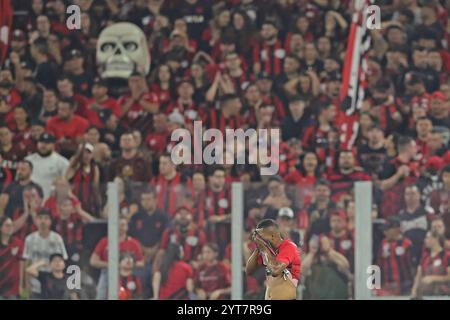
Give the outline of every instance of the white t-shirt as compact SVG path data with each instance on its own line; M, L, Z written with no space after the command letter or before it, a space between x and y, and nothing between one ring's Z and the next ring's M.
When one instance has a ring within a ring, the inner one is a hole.
M42 260L49 261L50 255L57 253L61 254L66 261L68 258L67 252L62 237L57 233L51 230L48 237L44 238L39 235L38 230L26 236L23 255L23 259L28 260L32 263L35 263ZM31 282L32 292L39 293L41 292L40 282L36 279L32 278L30 282ZM39 270L46 271L50 271L50 268L42 268Z
M66 174L67 169L69 165L69 161L58 153L54 152L47 157L41 157L38 153L34 153L25 158L33 164L33 170L31 178L34 182L38 183L42 187L44 194L44 199L47 199L51 192L53 182L56 177L63 176Z

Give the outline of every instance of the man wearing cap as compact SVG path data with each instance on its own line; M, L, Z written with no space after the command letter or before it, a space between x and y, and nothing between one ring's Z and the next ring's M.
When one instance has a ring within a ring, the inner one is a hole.
M145 77L138 72L133 72L128 79L128 86L131 94L123 95L119 98L118 103L122 107L121 114L122 117L121 122L125 127L133 126L134 122L146 112L153 114L157 112L159 108L159 97L154 93L149 91L145 78Z
M82 52L78 49L72 48L65 53L64 65L63 70L69 74L74 84L74 89L75 93L80 94L84 96L89 96L91 92L92 83L93 75L87 70L85 70L84 63L84 56Z
M450 103L445 98L444 94L440 91L436 91L431 95L430 104L430 118L434 125L432 126L441 127L448 132L450 127Z
M39 281L42 290L39 296L40 299L62 299L66 300L70 299L79 300L76 291L69 289L67 285L68 276L65 272L66 265L64 256L59 253L54 253L49 257L49 261L41 260L34 263L26 269L26 273ZM39 270L45 267L49 268L51 270L45 271Z
M27 51L27 37L25 33L25 32L20 29L17 29L13 31L11 39L11 44L10 44L12 52L10 53L12 54L14 53L18 55L20 61L28 61L31 59L30 55ZM11 54L10 57L11 59Z
M32 181L38 181L44 192L44 199L46 199L51 193L53 181L57 177L65 176L66 171L70 162L55 151L55 137L48 133L43 133L40 137L37 146L37 152L30 155L25 159L32 163L33 166Z
M381 227L384 234L384 238L381 243L380 249L377 254L377 264L381 270L381 290L377 290L377 294L382 295L403 295L408 294L413 284L414 272L411 254L412 242L407 238L403 236L400 227L400 220L396 217L393 216L388 218L386 222Z
M100 78L96 78L93 83L92 90L92 98L87 101L87 115L91 125L93 125L99 128L103 128L104 124L100 117L100 113L102 110L109 109L113 112L115 116L119 119L121 115L121 109L116 99L113 98L108 95L108 87L106 81Z
M280 231L284 239L288 239L297 245L301 246L302 237L299 231L296 227L296 222L294 212L291 208L287 207L279 208L278 215L276 221L279 225Z

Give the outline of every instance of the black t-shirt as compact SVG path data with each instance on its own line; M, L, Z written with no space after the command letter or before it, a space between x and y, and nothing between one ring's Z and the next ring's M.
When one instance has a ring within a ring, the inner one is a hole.
M56 278L51 272L43 271L39 271L38 279L41 284L41 299L55 299L64 300L70 298L70 291L67 285L67 275L65 275L60 279Z
M401 222L401 226L402 234L406 237L410 239L413 244L411 254L412 252L412 257L415 263L418 263L422 252L422 248L425 237L428 229L428 225L427 212L422 205L413 213L409 213L404 210L400 211L398 217Z
M150 215L146 213L142 208L132 217L129 223L129 234L133 237L140 241L141 244L146 247L151 247L157 244L160 240L163 232L167 226L168 222L168 216L164 212L157 208L154 213Z
M330 201L327 208L325 209L318 209L316 204L314 203L313 202L307 210L309 218L311 219L312 215L316 212L319 214L319 218L313 222L311 223L311 227L309 232L310 236L314 235L318 235L322 233L326 233L330 232L329 215L331 211L332 210L336 208L336 206L334 202Z
M26 186L30 185L35 187L42 192L42 187L39 185L33 182L31 182L25 185L23 185L16 181L8 185L5 190L4 193L6 193L9 197L8 203L5 212L8 217L11 217L15 209L23 209L23 191Z
M79 94L87 97L91 96L91 92L93 75L90 73L85 71L82 74L76 75L71 74L70 77L72 80L74 84L74 90L76 94Z
M369 145L362 145L358 150L358 159L361 166L365 169L366 173L371 174L380 174L383 169L383 165L387 157L386 152L386 148L383 147L376 149L371 148Z
M178 1L180 2L175 12L177 12L176 17L171 18L183 18L188 25L188 29L189 37L193 39L200 39L208 23L211 18L211 9L209 1L202 0L198 0L195 4L191 4L186 1Z
M56 80L58 76L58 70L57 66L54 62L50 61L48 61L37 65L35 72L35 78L37 82L38 83L42 84L44 87L56 89Z
M297 121L295 121L293 117L291 115L287 115L282 121L281 126L282 135L282 139L283 141L287 141L292 138L302 139L302 134L304 130L311 122L307 117L303 116Z

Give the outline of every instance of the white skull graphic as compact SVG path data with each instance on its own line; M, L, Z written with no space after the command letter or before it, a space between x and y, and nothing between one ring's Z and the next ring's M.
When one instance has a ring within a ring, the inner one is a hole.
M134 24L126 22L120 22L107 27L100 34L97 46L97 56L98 72L102 78L128 78L132 72L136 70L142 74L148 74L150 67L150 55L145 36L142 30Z

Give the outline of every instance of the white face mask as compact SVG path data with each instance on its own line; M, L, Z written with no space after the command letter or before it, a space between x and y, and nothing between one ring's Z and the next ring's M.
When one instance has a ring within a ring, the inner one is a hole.
M135 69L142 74L146 75L149 72L151 60L146 38L142 30L134 24L126 22L121 22L112 25L106 28L101 33L97 45L97 60L99 67L99 73L102 78L123 78L127 79Z

